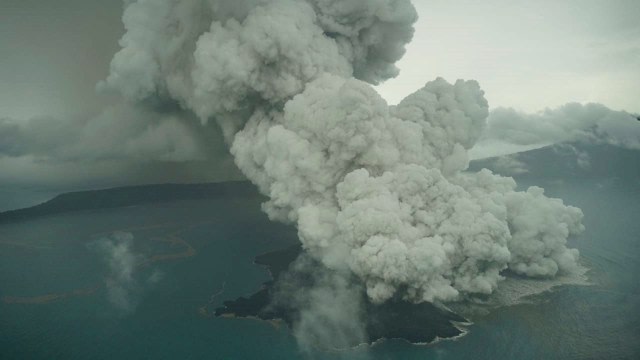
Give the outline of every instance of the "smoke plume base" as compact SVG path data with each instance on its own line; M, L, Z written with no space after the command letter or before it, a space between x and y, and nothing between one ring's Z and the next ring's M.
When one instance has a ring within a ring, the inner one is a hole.
M197 115L203 123L217 121L238 167L270 199L262 207L271 219L296 225L304 251L314 261L329 269L332 276L317 275L317 285L306 292L296 329L306 329L321 341L329 333L348 333L357 337L361 301L349 301L354 318L343 323L339 307L326 305L333 299L350 299L354 278L372 303L380 304L397 299L416 303L455 301L496 291L506 270L525 276L547 278L577 270L578 250L566 248L567 239L583 231L581 210L545 196L542 188L534 187L518 193L514 179L497 176L486 169L476 173L468 172L468 152L482 134L488 114L488 104L477 82L460 80L452 84L438 78L391 108L370 86L398 74L394 64L404 53L404 45L411 40L416 13L409 0L347 0L203 1L126 1L123 19L127 31L121 41L123 48L112 60L110 75L100 87L116 90L133 102L170 101Z
M354 277L348 278L327 268L303 252L299 245L287 249L268 253L256 257L255 263L268 268L274 280L265 282L261 290L247 298L242 297L232 301L225 301L224 306L215 310L216 316L252 317L270 321L282 320L291 327L302 349L309 352L353 349L357 347L359 351L366 351L361 345L373 345L384 339L401 339L417 344L427 344L442 338L455 338L466 333L458 324L467 323L465 319L447 310L429 303L413 304L397 299L381 304L374 304L368 298L360 282Z

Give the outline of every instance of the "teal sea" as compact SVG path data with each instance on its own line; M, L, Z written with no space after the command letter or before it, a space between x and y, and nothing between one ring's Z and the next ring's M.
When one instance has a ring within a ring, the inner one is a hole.
M258 320L211 317L211 311L223 301L253 294L269 276L266 270L252 263L256 255L285 247L297 241L294 229L270 222L260 210L259 199L181 201L161 204L65 214L0 225L0 359L293 359L302 358L333 359L347 358L390 359L640 359L640 204L640 183L612 179L541 183L549 195L561 197L569 204L581 207L585 213L586 233L570 244L581 251L583 264L589 268L590 286L564 285L528 298L520 304L496 308L475 316L466 336L429 345L412 345L400 340L386 340L375 345L340 352L302 351L287 328ZM140 280L129 297L131 307L123 310L114 304L108 293L109 264L94 244L115 231L131 233L134 237L132 249L138 257L134 275L139 279L157 278L153 283Z

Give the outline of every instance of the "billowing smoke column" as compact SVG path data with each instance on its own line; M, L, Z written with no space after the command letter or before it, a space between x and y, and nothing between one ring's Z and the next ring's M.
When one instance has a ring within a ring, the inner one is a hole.
M221 126L239 169L271 199L262 208L273 219L297 225L300 240L308 254L331 269L360 279L371 301L382 302L396 296L413 302L458 300L472 294L489 294L499 285L503 269L527 276L550 277L562 272L571 272L577 265L578 251L566 248L567 238L582 231L580 210L544 196L542 189L534 187L525 192L515 192L516 182L484 170L478 173L467 173L467 152L479 137L488 115L488 105L476 81L458 81L452 85L441 79L430 82L396 106L389 107L371 86L399 73L394 64L404 53L404 45L411 39L417 15L409 0L127 0L124 21L127 31L121 41L122 49L113 59L109 77L99 86L116 89L133 101L172 101L200 116L203 122L214 120Z

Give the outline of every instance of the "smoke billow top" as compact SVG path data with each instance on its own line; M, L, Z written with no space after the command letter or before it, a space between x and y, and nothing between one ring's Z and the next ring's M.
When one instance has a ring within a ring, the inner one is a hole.
M497 176L486 170L476 173L465 172L468 164L467 152L480 136L488 115L488 105L477 82L457 80L453 85L440 78L430 82L395 106L389 106L371 86L398 74L394 63L403 56L405 44L411 40L417 15L409 0L126 0L123 19L127 31L121 40L122 49L113 58L110 75L99 87L117 90L132 102L170 101L197 115L203 122L216 121L222 129L238 167L270 199L262 207L271 219L294 224L307 254L345 279L357 278L371 301L379 303L395 297L414 302L454 301L476 294L491 294L499 285L504 270L531 277L551 277L576 269L579 251L566 247L567 238L583 231L581 209L564 205L561 200L547 198L540 187L518 193L514 179ZM331 288L335 293L346 286L336 279ZM307 302L328 297L314 292ZM303 313L301 320L314 318ZM326 307L309 305L309 309Z

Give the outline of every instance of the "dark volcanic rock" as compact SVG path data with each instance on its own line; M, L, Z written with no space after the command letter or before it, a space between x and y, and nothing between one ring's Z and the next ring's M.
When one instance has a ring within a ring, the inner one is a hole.
M442 309L430 303L415 304L399 300L392 300L382 304L372 304L367 298L363 293L365 301L364 310L365 327L370 344L382 339L403 339L412 343L426 343L431 342L438 338L451 338L461 334L461 330L455 326L454 322L468 322L464 318L450 311ZM274 305L273 300L274 294L278 286L278 278L285 273L291 263L295 261L302 251L300 246L294 246L286 249L265 254L257 257L255 263L265 266L269 269L275 280L264 283L262 288L248 298L243 297L223 303L223 307L216 309L215 316L254 317L265 320L282 320L291 327L296 317L296 310L292 308ZM303 279L301 287L309 280Z

